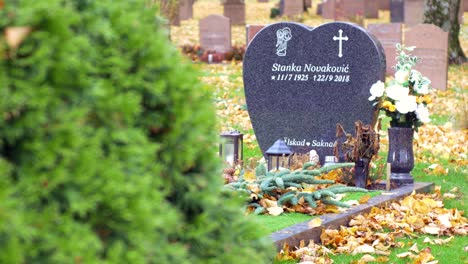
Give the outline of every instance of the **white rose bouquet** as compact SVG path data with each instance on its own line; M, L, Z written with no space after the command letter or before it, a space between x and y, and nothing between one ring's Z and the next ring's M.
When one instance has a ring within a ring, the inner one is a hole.
M387 116L391 117L390 127L406 127L416 129L424 123L430 122L429 112L427 106L432 100L430 96L431 90L431 81L416 70L411 68L417 64L417 57L406 53L414 50L414 47L406 47L400 44L396 44L397 54L397 63L395 67L396 71L394 78L386 84L379 80L371 86L369 100L375 102L379 109L384 111Z

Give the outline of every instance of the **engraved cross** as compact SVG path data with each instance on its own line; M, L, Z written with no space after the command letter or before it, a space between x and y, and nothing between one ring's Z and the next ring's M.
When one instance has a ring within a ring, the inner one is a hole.
M347 36L343 37L342 35L343 31L342 29L339 29L339 36L337 37L338 36L333 36L333 40L335 41L338 40L339 42L339 52L338 57L342 58L341 57L343 56L342 51L342 42L343 40L348 41L348 37Z

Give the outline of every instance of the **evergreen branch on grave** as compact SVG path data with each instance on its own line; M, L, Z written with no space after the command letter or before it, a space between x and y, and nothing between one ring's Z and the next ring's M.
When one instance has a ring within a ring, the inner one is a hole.
M257 215L262 214L266 211L266 208L262 207L260 204L256 203L250 203L246 206L249 207L253 207L255 208L254 213L255 214Z
M331 191L336 194L342 193L355 192L368 192L368 190L363 188L346 186L347 185L336 185L332 186L325 189Z
M328 188L319 190L312 192L299 192L293 191L283 194L278 200L278 205L282 205L288 202L295 206L302 197L312 208L317 208L317 201L320 201L325 204L334 205L341 207L349 207L349 204L344 203L330 198L335 198L337 193L356 192L368 192L368 190L366 189L354 187L350 187L342 185L338 185L336 186L332 186Z
M261 163L257 165L255 169L255 176L258 178L264 176L268 175L267 174L267 169L265 165L266 164Z
M315 163L309 162L305 163L302 169L291 172L290 170L286 169L275 173L271 172L267 172L264 176L260 176L256 182L260 184L260 189L264 192L270 192L274 190L280 191L285 189L291 187L301 188L301 184L333 184L336 182L332 180L324 180L316 179L315 176L318 176L336 169L348 167L353 167L355 163L343 163L326 166L322 167L318 169L309 170L310 166L315 166ZM258 174L265 172L257 165L256 174L258 168ZM264 166L263 164L260 165Z
M326 199L326 198L321 200L322 202L323 203L329 205L334 205L340 207L344 207L348 208L351 206L348 204L337 200L331 199Z

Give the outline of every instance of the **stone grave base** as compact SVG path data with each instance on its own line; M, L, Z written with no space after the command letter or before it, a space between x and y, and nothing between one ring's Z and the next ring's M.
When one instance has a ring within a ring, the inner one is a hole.
M346 227L353 215L369 213L372 207L379 207L384 205L384 204L399 200L409 195L414 191L418 193L427 193L433 191L434 187L434 183L416 182L412 185L408 185L388 192L384 192L380 195L372 198L365 204L353 207L342 213L336 214L329 214L320 216L322 222L321 226L310 228L307 221L291 226L271 234L271 238L275 244L279 252L285 243L286 243L292 248L298 247L302 239L307 244L311 240L319 244L322 229L339 229L341 225Z

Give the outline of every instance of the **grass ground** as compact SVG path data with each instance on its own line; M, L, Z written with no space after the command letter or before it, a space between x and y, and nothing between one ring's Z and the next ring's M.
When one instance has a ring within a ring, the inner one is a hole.
M421 128L415 139L415 151L416 165L412 173L416 181L434 182L436 186L441 186L442 194L450 192L455 195L444 197L444 203L447 208L456 208L461 211L468 212L468 168L467 153L468 124L467 117L468 109L467 105L468 93L468 64L449 67L447 91L437 91L430 109L433 114L431 124ZM243 94L242 71L242 63L228 63L226 64L196 64L202 73L200 79L207 84L206 88L213 92L214 101L219 119L219 131L231 129L237 129L244 133L244 159L247 168L252 164L256 163L261 156L245 106L245 99ZM198 0L194 6L194 19L183 21L181 27L171 27L171 39L177 45L198 43L198 20L210 14L222 14L222 7L219 0ZM468 263L466 248L468 244L468 236L457 236L450 243L443 245L431 245L432 255L442 263ZM266 24L286 20L282 18L273 19L269 18L270 9L274 6L274 2L264 3L258 3L254 0L246 0L246 24ZM289 214L274 218L266 216L260 216L257 220L271 232L299 222L310 220L312 216L306 216L298 214ZM406 252L415 243L423 247L422 241L425 236L420 235L416 238L403 238L399 240L405 246L393 249L389 258L390 263L408 263L409 260L395 257L399 253ZM297 16L294 20L310 26L315 26L329 21L315 15L316 0L314 6L309 11L310 15ZM233 26L232 33L233 44L240 45L245 44L245 26ZM332 256L335 263L348 263L357 262L362 255L353 256L348 254ZM468 55L468 22L461 26L460 41L463 49ZM383 23L389 21L389 11L380 11L380 19L364 20L365 24L374 23ZM384 135L381 139L382 149L380 163L385 161L387 139ZM381 171L376 169L372 171L374 177L379 177ZM467 22L468 13L464 13Z

